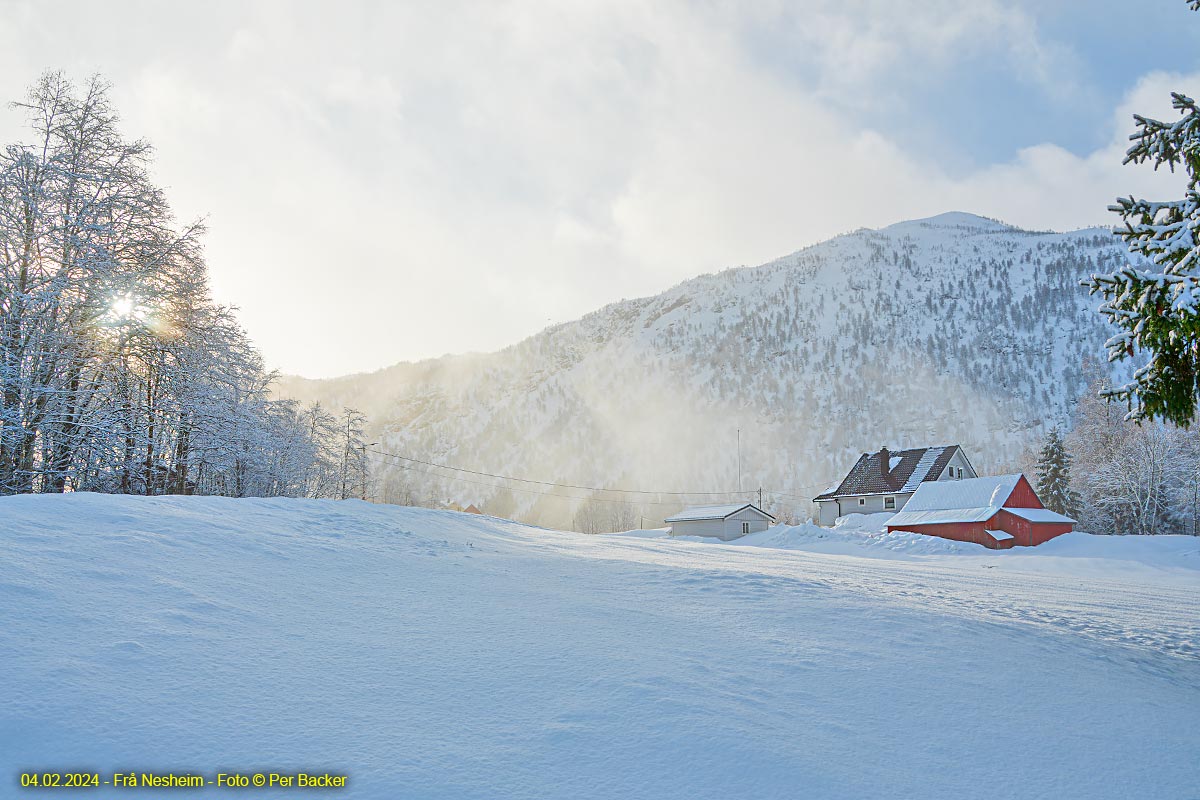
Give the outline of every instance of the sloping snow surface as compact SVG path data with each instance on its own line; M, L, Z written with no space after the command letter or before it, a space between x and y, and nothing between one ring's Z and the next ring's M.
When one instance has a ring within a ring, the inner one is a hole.
M5 797L62 796L63 790L19 790L18 770L344 771L350 788L315 795L362 798L1078 798L1195 797L1200 780L1194 733L1200 713L1200 542L1173 537L1136 542L1069 534L1031 552L908 548L869 543L869 525L836 530L841 553L670 540L650 532L592 537L537 529L480 516L347 502L71 496L0 498L0 779ZM139 796L305 796L294 791L138 790ZM779 526L757 537L797 540L815 532ZM126 796L103 788L77 793L92 798Z
M911 511L924 511L986 507L1000 507L1008 499L1020 478L1019 473L959 480L921 483L905 505L905 509Z
M703 520L723 519L743 509L748 507L748 503L698 506L686 508L666 519L666 522Z

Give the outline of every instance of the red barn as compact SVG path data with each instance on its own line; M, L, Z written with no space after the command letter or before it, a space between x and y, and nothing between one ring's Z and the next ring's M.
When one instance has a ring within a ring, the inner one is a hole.
M958 541L978 543L993 549L1003 549L1015 546L1035 546L1073 529L1074 520L1045 508L1024 475L1016 474L948 482L925 482L920 485L901 511L887 522L888 531L910 531Z

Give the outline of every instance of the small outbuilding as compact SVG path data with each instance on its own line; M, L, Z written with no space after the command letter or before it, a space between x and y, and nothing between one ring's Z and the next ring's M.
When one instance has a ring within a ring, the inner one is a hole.
M1073 529L1074 520L1045 508L1026 478L1021 473L1001 476L966 479L960 481L922 483L908 500L903 509L887 521L887 531L910 531L958 541L977 543L993 549L1005 549L1015 546L1035 546Z
M693 536L712 537L728 541L748 534L766 530L774 521L774 517L750 503L741 504L702 506L687 508L665 520L671 527L670 532L671 536Z

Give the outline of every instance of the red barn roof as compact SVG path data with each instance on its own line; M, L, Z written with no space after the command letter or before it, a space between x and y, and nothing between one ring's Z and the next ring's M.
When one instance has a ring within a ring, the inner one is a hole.
M900 512L887 522L888 531L902 530L927 534L962 541L971 541L995 548L1017 545L1032 546L1072 530L1074 520L1045 508L1025 477L1017 474L945 482L923 482Z

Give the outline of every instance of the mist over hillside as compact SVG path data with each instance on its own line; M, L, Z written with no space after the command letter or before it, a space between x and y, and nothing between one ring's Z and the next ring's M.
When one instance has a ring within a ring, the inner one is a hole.
M811 498L840 477L862 451L960 442L981 474L1012 465L1049 426L1067 421L1073 403L1085 388L1084 364L1104 362L1103 342L1111 335L1079 281L1092 272L1112 270L1129 256L1105 228L1059 233L1027 231L969 214L952 213L878 229L852 232L757 267L732 269L688 280L656 296L615 303L494 353L444 357L331 380L282 379L280 395L360 408L370 418L368 437L381 450L428 462L563 484L557 487L514 482L379 455L375 496L393 502L477 504L487 512L542 524L569 526L587 499L638 524L655 525L686 502L756 499L759 487L769 511L795 518L809 514ZM722 493L690 496L590 492L564 485L618 487L629 490Z

